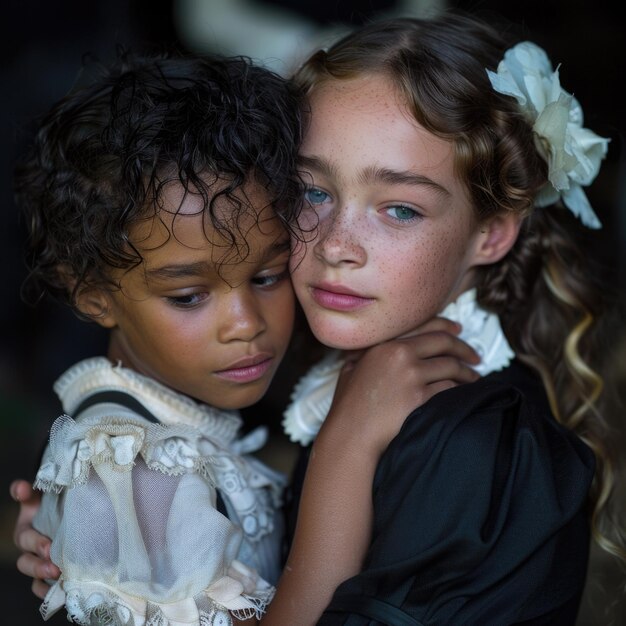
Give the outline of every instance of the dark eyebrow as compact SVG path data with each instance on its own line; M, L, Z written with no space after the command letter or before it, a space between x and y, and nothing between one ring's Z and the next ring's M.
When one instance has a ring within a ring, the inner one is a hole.
M327 177L336 177L336 168L326 161L318 158L300 155L298 158L298 165L307 168L314 170Z
M146 270L147 277L156 280L185 278L201 276L216 271L215 265L203 261L186 264L174 264L153 268ZM259 264L262 264L273 258L290 251L290 242L288 238L283 240L274 242L271 246L267 247L265 253L258 260Z
M411 171L400 171L372 166L365 169L359 176L359 182L362 184L371 184L382 183L394 185L428 186L433 188L434 190L447 196L451 195L449 191L440 184L428 177ZM299 165L314 170L327 177L331 178L336 177L336 168L328 162L320 158L308 156L299 156L298 161Z
M396 185L428 186L445 195L449 196L450 192L440 184L428 177L411 171L399 171L386 168L368 167L359 175L359 181L363 184L383 183L387 184Z
M146 274L149 278L160 279L182 278L189 277L193 277L205 274L211 269L210 265L203 261L199 262L186 264L173 264L146 270Z

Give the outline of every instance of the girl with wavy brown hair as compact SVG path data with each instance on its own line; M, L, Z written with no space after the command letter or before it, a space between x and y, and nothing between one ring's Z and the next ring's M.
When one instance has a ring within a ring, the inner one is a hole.
M308 185L301 225L315 232L313 242L292 252L293 285L314 334L322 343L343 351L359 351L406 335L437 313L462 324L461 336L481 354L481 380L443 391L397 421L386 361L371 362L369 353L359 361L345 352L330 355L299 384L284 424L293 439L307 445L315 437L304 480L294 543L268 617L293 598L305 597L325 608L318 624L574 624L585 580L591 534L600 546L624 561L624 542L611 511L616 471L600 373L606 353L597 333L605 301L587 251L579 245L585 231L601 226L582 189L594 180L609 143L583 126L582 108L563 87L544 50L529 41L517 42L475 18L456 14L433 19L397 19L368 25L308 59L295 78L307 96L307 125L299 159ZM353 422L326 420L320 408L346 362L332 406L352 405ZM341 383L368 368L372 373L359 398L343 396ZM387 389L390 410L375 416L372 430L367 407ZM304 610L294 600L293 623L314 623L295 616Z

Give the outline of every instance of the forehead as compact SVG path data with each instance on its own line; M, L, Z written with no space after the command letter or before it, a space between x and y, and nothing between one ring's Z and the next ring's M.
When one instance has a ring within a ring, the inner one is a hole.
M142 256L144 269L165 262L195 262L199 260L216 265L237 263L244 260L256 262L276 250L288 237L282 222L277 218L269 201L268 193L263 186L251 181L237 189L229 196L219 194L227 185L227 181L218 181L202 192L192 188L186 189L180 182L169 182L162 187L157 201L153 202L143 218L134 223L129 230L130 242Z
M388 77L377 75L346 80L326 80L314 88L310 95L310 119L301 152L305 156L322 154L343 168L350 166L366 168L378 166L393 169L417 169L424 175L444 178L447 185L453 183L454 167L454 146L452 142L438 137L421 126L411 114L406 100Z
M326 107L330 106L349 110L355 113L368 114L385 117L390 114L394 115L398 108L406 109L406 102L401 93L395 86L391 79L381 74L375 74L367 76L359 76L347 79L326 79L317 84L309 93L309 101L314 109L320 106ZM407 111L406 118L410 119Z
M134 225L131 239L137 242L154 230L154 222L157 222L171 233L187 224L193 222L196 227L202 225L199 235L203 232L215 244L234 242L243 236L254 225L272 220L275 216L268 192L262 185L251 180L230 191L228 180L218 179L201 189L191 185L186 186L177 181L170 181L160 187L156 196L148 205L144 217Z

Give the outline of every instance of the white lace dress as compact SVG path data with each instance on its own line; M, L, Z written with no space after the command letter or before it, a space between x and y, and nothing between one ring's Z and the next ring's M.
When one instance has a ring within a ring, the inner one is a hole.
M45 620L65 605L70 622L87 625L140 626L231 625L233 616L242 619L261 615L272 597L279 572L282 525L279 509L285 478L248 454L264 445L267 433L261 428L242 439L236 437L242 422L237 413L221 411L202 405L128 369L112 365L103 357L79 362L59 379L54 386L66 413L56 420L34 485L45 493L33 526L53 539L51 557L63 574L53 585L40 609ZM159 422L149 421L133 410L116 402L98 403L80 413L75 421L70 416L85 398L104 391L122 391L136 398ZM218 488L225 505L227 517L217 509Z

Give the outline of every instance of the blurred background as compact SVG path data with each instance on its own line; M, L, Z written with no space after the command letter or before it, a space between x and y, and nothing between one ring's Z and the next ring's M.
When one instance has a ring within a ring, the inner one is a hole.
M555 66L560 63L561 84L581 101L586 116L585 125L611 141L608 156L588 196L604 225L592 242L619 291L626 294L626 158L624 154L624 78L626 74L626 40L615 2L528 0L521 2L458 2L439 0L205 0L10 0L3 2L0 73L1 80L0 255L5 296L0 311L0 566L3 577L3 623L29 626L43 623L38 613L39 602L30 592L30 581L16 571L12 531L18 507L8 497L9 482L17 477L32 478L48 428L60 409L51 389L55 379L77 360L106 352L104 333L97 327L77 320L69 311L47 302L31 309L20 301L19 289L25 273L22 257L23 231L12 198L12 168L30 139L35 118L69 90L76 79L83 54L92 53L104 60L114 57L115 46L171 45L184 49L246 55L286 76L314 49L327 44L350 29L376 17L428 14L450 7L462 7L489 17L490 12L523 25L530 38L546 49ZM626 601L622 592L625 576L610 560L594 551L578 626L626 625ZM280 432L280 415L300 371L301 354L296 343L268 399L250 411L250 420L272 424L272 438L264 460L288 473L296 451ZM626 390L626 341L623 333L615 339L620 348L614 370ZM68 623L60 613L48 623ZM626 429L626 417L617 416Z

